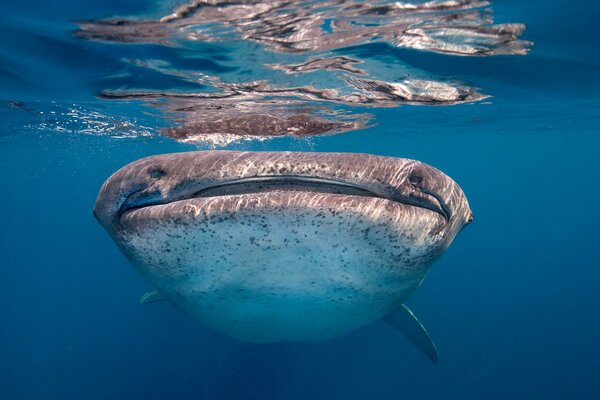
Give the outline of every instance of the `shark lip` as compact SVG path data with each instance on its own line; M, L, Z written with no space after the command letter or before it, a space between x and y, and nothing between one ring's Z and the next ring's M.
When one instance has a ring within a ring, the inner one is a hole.
M314 177L308 177L289 175L281 175L277 176L260 176L223 181L222 183L203 188L195 193L192 197L196 198L201 197L211 197L227 195L236 195L265 192L274 191L304 191L361 196L368 197L385 198L387 197L361 185L346 182Z
M269 175L226 180L209 185L203 185L199 188L187 191L188 194L171 199L158 199L154 201L138 201L146 196L147 189L132 193L125 202L119 213L119 219L123 217L126 213L133 210L176 202L201 198L207 198L223 196L240 196L258 193L279 192L305 192L376 198L411 206L430 210L441 215L447 223L451 216L449 209L440 196L433 192L425 190L415 190L409 195L402 194L399 190L391 190L391 186L385 190L369 187L352 182L330 179L312 176L284 175L267 176Z
M356 183L309 176L283 175L276 176L259 176L248 178L235 179L224 181L216 185L205 187L193 194L192 198L221 196L228 195L238 195L274 191L308 191L318 193L325 193L378 198L413 206L429 209L442 215L448 221L451 215L448 207L439 195L431 191L420 189L421 196L413 195L408 197L400 195L397 191L382 192Z

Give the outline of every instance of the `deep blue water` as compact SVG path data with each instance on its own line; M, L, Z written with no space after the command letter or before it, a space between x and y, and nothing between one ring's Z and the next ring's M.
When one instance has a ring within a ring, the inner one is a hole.
M535 42L527 56L464 57L392 47L382 43L364 44L337 52L383 63L469 84L493 96L485 101L454 105L369 108L334 105L347 112L371 113L371 128L305 139L289 138L231 143L229 149L363 152L418 159L437 167L457 181L466 193L476 217L474 223L461 233L408 303L435 339L441 358L439 365L432 365L395 331L380 321L327 343L254 345L231 339L206 327L167 303L140 306L138 299L150 286L136 273L92 215L94 200L105 178L125 164L146 155L211 148L207 143L185 144L162 136L158 131L172 122L165 110L137 102L99 99L98 92L123 89L194 90L193 83L147 68L138 69L125 59L170 60L171 66L242 82L239 53L227 59L228 43L195 44L186 48L157 44L121 44L76 38L74 21L149 13L143 1L42 2L4 4L0 22L0 203L2 219L0 247L0 399L595 399L600 398L600 280L597 235L600 218L600 137L600 87L599 6L583 1L496 1L493 6L495 21L526 23L522 39ZM194 52L218 54L194 61ZM382 78L391 72L374 69L371 75ZM152 6L150 13L160 13L161 6Z

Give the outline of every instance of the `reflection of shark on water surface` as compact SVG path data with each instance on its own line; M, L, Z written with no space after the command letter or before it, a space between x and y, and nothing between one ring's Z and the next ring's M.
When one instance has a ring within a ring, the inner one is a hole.
M374 125L372 116L361 113L352 116L349 107L395 107L401 105L452 105L475 102L489 97L468 84L444 78L404 63L398 48L458 56L522 55L527 53L531 43L520 39L524 24L493 24L490 2L477 0L409 2L334 0L255 1L251 0L225 1L194 0L153 16L79 21L75 35L84 39L123 43L150 43L174 49L175 59L157 59L153 52L143 59L143 50L135 52L135 58L125 58L126 67L133 78L138 73L157 73L179 81L184 87L139 87L136 79L119 81L118 86L100 91L103 99L140 100L163 111L173 124L160 132L166 136L183 142L203 142L219 145L246 139L333 134L361 129ZM317 104L313 113L298 113L296 109Z
M209 326L233 337L252 342L317 341L333 338L382 318L405 333L431 359L437 361L437 352L425 330L404 303L425 277L434 261L445 251L462 228L473 219L463 191L454 181L435 168L414 160L347 153L314 153L206 151L153 156L139 160L124 167L108 179L99 193L94 210L95 215L138 271L157 290L144 296L143 302L166 299Z
M219 42L236 35L245 40L262 44L272 52L293 53L328 51L375 41L386 41L396 46L427 50L442 53L468 55L525 54L529 43L518 39L524 28L523 24L493 24L489 7L492 2L477 0L436 0L425 2L408 2L337 0L278 0L269 2L252 0L226 1L193 0L176 8L161 18L121 18L78 21L80 29L75 32L77 36L90 39L129 43L158 43L173 45L183 40Z

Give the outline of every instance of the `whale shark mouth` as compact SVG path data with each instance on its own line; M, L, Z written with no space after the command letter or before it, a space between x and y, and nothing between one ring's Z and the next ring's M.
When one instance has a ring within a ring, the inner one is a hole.
M304 177L289 175L281 176L261 176L249 178L244 178L225 181L217 185L206 187L193 194L193 198L204 197L212 197L228 195L238 195L278 191L298 191L337 194L368 197L386 198L385 196L378 194L367 188L362 186L341 181L337 181L314 177Z
M385 190L364 186L353 182L341 181L318 177L289 175L278 175L276 176L258 176L220 181L210 185L203 185L198 189L185 190L189 194L181 197L152 201L145 201L137 195L141 194L144 190L131 194L119 212L120 217L132 210L201 198L211 198L227 196L241 196L257 194L296 192L330 194L370 198L376 198L432 211L442 216L446 223L450 220L451 214L448 206L438 194L421 189L415 191L409 195L404 195L388 186ZM137 201L131 197L138 197Z

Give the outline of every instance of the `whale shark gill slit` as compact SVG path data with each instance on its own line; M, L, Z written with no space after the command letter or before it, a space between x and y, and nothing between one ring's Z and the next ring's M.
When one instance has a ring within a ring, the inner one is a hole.
M119 218L126 212L136 209L196 198L203 198L225 196L236 196L256 193L279 192L306 192L378 198L415 207L427 209L440 214L447 223L451 216L449 209L440 196L433 192L421 189L407 197L389 187L384 190L363 186L356 183L316 177L288 175L279 175L275 176L258 176L227 180L208 186L204 186L188 195L183 197L178 197L170 202L168 199L160 201L144 200L149 191L143 190L131 194L124 203L119 213Z

